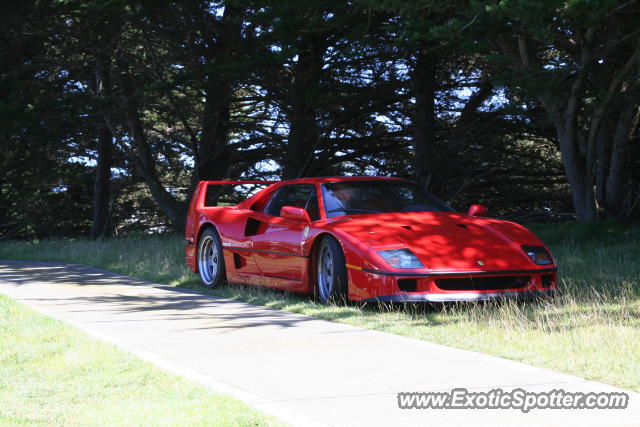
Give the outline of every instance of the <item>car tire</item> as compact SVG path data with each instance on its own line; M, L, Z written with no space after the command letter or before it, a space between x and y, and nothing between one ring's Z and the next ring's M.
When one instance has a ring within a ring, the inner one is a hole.
M218 286L224 282L226 274L224 259L221 240L217 232L214 228L207 228L201 235L198 245L197 259L199 276L204 287L209 288L213 288Z
M344 254L340 245L336 239L327 235L321 240L315 259L315 272L316 280L315 293L317 298L321 301L327 303L343 303L347 301L348 295L348 291L346 265Z

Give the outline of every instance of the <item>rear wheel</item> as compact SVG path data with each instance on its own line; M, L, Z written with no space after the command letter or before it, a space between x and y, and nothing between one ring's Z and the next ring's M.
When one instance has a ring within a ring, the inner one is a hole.
M316 259L316 296L323 302L345 302L347 299L347 293L348 289L347 282L346 264L343 252L341 246L335 238L327 236L323 238L318 249Z
M225 267L221 241L217 232L212 228L208 228L202 234L199 241L198 250L198 270L202 285L208 288L212 288L218 286L224 281L225 275Z

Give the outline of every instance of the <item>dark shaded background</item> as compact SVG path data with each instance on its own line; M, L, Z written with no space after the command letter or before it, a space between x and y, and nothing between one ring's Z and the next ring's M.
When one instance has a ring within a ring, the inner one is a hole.
M637 219L640 211L639 73L640 65L640 2L636 1L408 1L229 1L224 2L104 1L12 2L3 8L0 42L0 239L88 235L93 237L182 227L187 199L199 179L277 178L336 175L387 175L411 177L462 211L477 201L489 206L493 215L524 221ZM220 195L220 202L231 202L234 196L228 192Z

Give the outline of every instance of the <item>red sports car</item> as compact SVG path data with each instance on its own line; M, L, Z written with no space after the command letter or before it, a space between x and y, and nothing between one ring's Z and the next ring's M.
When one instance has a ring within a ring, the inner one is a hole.
M214 287L225 281L257 285L303 293L314 293L321 300L387 301L391 302L422 301L436 302L489 300L503 297L526 298L555 293L556 289L556 264L545 244L526 228L516 223L484 217L488 210L482 205L472 205L468 213L455 212L448 205L409 180L383 177L331 177L327 178L307 178L277 182L239 181L201 181L195 191L189 207L186 230L186 261L191 270L198 273L205 287ZM216 185L261 183L270 185L236 206L210 206L208 193L214 194Z

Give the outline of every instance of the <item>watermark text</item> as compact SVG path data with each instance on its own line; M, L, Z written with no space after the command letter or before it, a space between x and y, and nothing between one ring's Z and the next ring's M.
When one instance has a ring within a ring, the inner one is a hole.
M595 393L569 392L562 389L556 389L546 392L530 392L519 388L509 391L498 388L488 391L472 392L464 388L455 388L448 392L402 392L397 395L399 409L518 409L525 413L533 409L624 409L628 407L629 395L623 392L605 392Z

